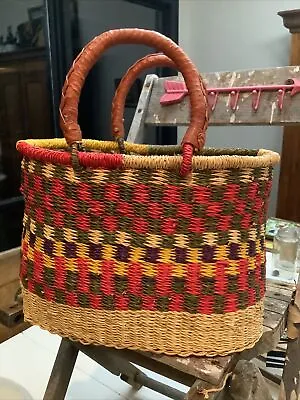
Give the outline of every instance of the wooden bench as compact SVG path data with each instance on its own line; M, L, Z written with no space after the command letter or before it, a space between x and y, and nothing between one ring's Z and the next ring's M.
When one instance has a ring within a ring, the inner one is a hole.
M230 389L228 385L224 387L230 376L237 373L235 368L239 360L250 360L275 348L286 329L289 308L291 303L300 309L299 291L295 294L296 285L278 282L268 279L265 304L264 333L254 348L241 353L223 357L208 358L202 357L183 357L161 355L125 350L119 350L97 346L84 346L66 339L62 340L47 388L44 399L59 400L64 399L76 360L77 355L80 350L105 368L138 389L142 384L173 399L198 400L205 399L229 399ZM224 93L220 92L216 106L210 117L210 125L281 125L298 124L300 120L300 94L291 96L289 91L285 89L281 91L262 91L258 108L254 111L257 93L242 92L236 97L237 93ZM165 80L181 81L181 77L159 78L154 75L147 75L127 140L139 143L146 142L143 134L145 126L186 126L189 121L189 103L187 95L180 103L162 107L160 100L165 93ZM293 83L297 91L300 74L300 66L260 70L202 74L208 89L214 87L227 87L259 85L283 85L289 78L289 84ZM295 363L287 363L283 375L282 398L290 400L293 389L299 395L300 346L298 338L292 338L288 344L288 354L292 345L293 356L299 356ZM183 393L148 377L131 363L139 365L191 387L188 393ZM210 94L215 101L214 94ZM254 388L249 387L250 392Z

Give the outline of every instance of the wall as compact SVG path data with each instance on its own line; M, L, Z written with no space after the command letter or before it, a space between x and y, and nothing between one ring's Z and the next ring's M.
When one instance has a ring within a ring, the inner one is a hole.
M130 27L134 28L139 27L147 29L155 29L156 23L156 10L120 0L78 0L78 11L81 47L83 46L94 37L107 30L112 29ZM110 49L103 55L95 68L93 82L95 86L93 93L94 98L91 105L95 107L92 114L98 119L95 121L98 138L105 139L111 139L110 123L111 103L115 90L114 79L121 78L128 68L138 59L151 52L148 47L137 45L122 45ZM133 114L135 110L127 108L125 111L125 124L127 132L130 125ZM143 80L146 73L154 72L149 70L141 77Z
M3 35L6 39L7 28L10 24L12 27L14 35L16 30L16 29L19 24L25 22L29 20L28 12L28 8L39 6L43 5L43 0L0 0L0 35Z
M277 16L277 12L281 10L299 8L299 0L197 0L179 0L179 30L180 44L196 64L200 72L220 71L262 68L289 65L290 33L283 26L281 17ZM208 131L207 146L218 147L229 147L266 148L281 152L282 142L282 127L210 127ZM276 211L279 171L279 166L274 173L274 180L269 211L269 215L275 216Z

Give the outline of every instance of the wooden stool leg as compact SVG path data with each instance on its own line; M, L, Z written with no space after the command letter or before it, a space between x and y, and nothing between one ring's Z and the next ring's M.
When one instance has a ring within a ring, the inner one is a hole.
M178 400L184 400L184 393L165 384L159 382L149 377L131 363L127 357L118 350L97 346L85 346L76 342L76 346L79 350L109 371L120 378L127 383L132 386L135 390L139 390L143 385L155 391L163 394L171 399Z
M300 398L300 338L288 341L286 360L280 389L279 400L291 400Z
M62 339L51 374L46 390L43 400L64 400L74 368L78 353L78 349L74 346L70 340L66 339Z
M127 360L123 357L118 355L116 351L112 349L99 346L88 346L77 343L76 344L77 349L92 359L100 365L109 371L113 374L119 377L137 390L138 390L143 386L135 379L139 376L144 374Z

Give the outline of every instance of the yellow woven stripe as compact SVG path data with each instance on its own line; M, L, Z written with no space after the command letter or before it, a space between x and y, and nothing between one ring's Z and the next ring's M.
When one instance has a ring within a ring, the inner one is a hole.
M54 150L57 149L67 149L68 145L64 139L29 139L24 141L30 145ZM112 141L103 141L88 139L83 139L83 144L86 149L92 150L96 150L102 152L118 151L118 146L116 142ZM125 150L128 152L133 152L141 154L148 154L149 145L129 143L125 142Z
M155 277L157 273L157 263L144 262L145 252L145 248L131 248L130 254L127 262L121 262L115 259L115 254L116 250L114 246L105 243L102 248L103 259L112 261L116 264L115 274L122 276L128 275L128 265L133 262L141 263L144 275L150 277ZM216 274L217 262L222 261L228 263L226 270L227 275L237 276L239 273L239 261L229 260L226 246L216 246L216 257L214 263L205 263L201 261L201 252L197 249L188 250L188 262L201 264L201 276L214 278ZM172 265L172 276L180 278L186 276L186 264L176 263L171 249L161 249L158 262ZM89 257L89 250L87 245L80 243L76 244L77 257L87 260L89 271L97 273L101 273L101 260L94 260ZM253 270L260 266L256 266L256 257L247 257L248 245L245 243L240 244L241 254L245 255L248 262L248 270ZM53 255L59 257L65 257L64 242L54 242ZM77 270L76 258L65 258L66 268L73 271ZM28 244L28 259L34 262L34 254L33 249L29 245L29 232L26 232L24 242ZM43 240L37 237L34 248L43 253ZM54 268L54 263L52 259L45 255L44 258L45 265L49 268ZM259 240L257 240L255 245L259 248ZM264 260L264 252L262 252L262 263Z

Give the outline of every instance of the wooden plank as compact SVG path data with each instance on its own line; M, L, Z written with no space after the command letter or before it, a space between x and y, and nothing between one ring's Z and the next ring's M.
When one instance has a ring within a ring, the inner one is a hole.
M269 291L273 292L278 293L281 295L286 296L292 298L293 292L295 291L296 287L296 285L294 284L290 284L282 282L275 280L268 279L266 283L266 290Z
M210 115L210 125L293 125L300 122L300 93L291 98L289 94L286 94L283 108L280 113L277 108L277 92L266 92L261 95L260 107L255 113L251 107L252 101L251 93L241 93L237 109L234 113L230 108L229 103L229 94L220 94L218 102L214 112ZM284 84L288 78L294 78L300 79L300 66L283 67L255 70L228 72L219 72L202 74L204 80L207 87L221 87L250 85L261 84ZM172 126L177 125L185 126L189 124L190 109L188 96L179 104L161 107L159 100L164 93L163 80L183 80L179 75L174 77L164 78L158 79L154 84L145 123L152 125L168 125Z
M283 319L284 321L286 317L286 315L283 315L279 314L276 312L268 310L265 310L264 315L264 326L272 329L273 330L277 329L277 328Z
M274 312L278 314L283 318L287 311L288 310L289 304L288 302L276 299L271 298L269 297L265 297L264 303L265 311L268 312Z
M227 372L231 370L237 361L237 357L236 354L231 355L222 357L215 357L211 358L205 357L194 357L194 356L182 358L182 357L161 355L157 354L150 354L152 359L171 367L179 370L187 374L193 375L197 378L214 385L218 385L222 381L224 376Z
M291 296L286 295L279 292L276 292L268 290L266 292L266 297L268 297L275 300L275 301L279 300L283 301L287 303L290 303L291 301Z

